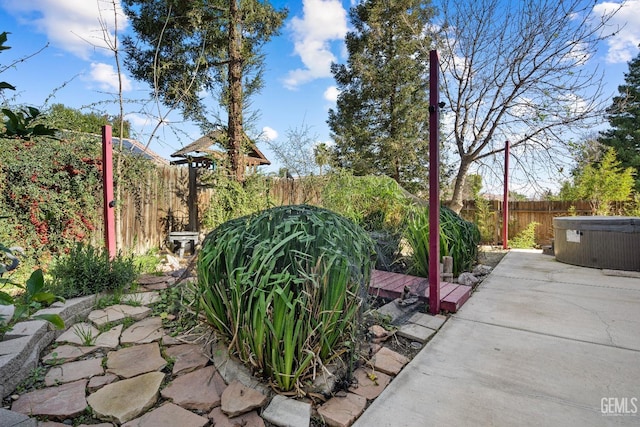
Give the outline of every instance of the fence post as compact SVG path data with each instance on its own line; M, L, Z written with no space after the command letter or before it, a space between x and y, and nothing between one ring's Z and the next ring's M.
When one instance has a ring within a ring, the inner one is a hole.
M429 110L430 116L429 129L429 234L429 312L433 315L439 314L440 310L440 250L439 234L440 228L439 219L440 209L439 186L439 174L440 168L439 159L439 60L437 50L431 50L430 55L430 101Z
M509 181L508 183L509 175L509 157L510 145L509 141L505 141L505 150L504 173L504 183L503 206L503 224L502 231L503 249L508 249L508 229L509 207L508 203L509 201L508 195Z
M113 177L112 142L112 128L108 124L102 127L102 149L103 173L104 217L104 223L105 243L110 259L113 259L116 255L115 218L115 207Z

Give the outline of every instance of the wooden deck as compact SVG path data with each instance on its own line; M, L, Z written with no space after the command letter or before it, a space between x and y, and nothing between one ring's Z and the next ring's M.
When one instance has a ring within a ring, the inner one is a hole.
M407 287L412 294L416 294L422 301L428 301L429 287L428 279L414 276L377 270L373 269L369 289L369 294L390 299L395 299L400 297ZM456 312L469 298L471 294L471 287L447 282L441 282L440 289L441 309L450 312Z

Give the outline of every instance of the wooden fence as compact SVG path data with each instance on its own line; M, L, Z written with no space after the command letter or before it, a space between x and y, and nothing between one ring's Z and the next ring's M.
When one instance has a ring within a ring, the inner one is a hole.
M188 171L186 167L166 166L147 173L145 182L141 182L133 188L123 188L121 199L117 201L121 210L120 226L117 231L118 247L137 253L143 253L151 249L164 247L169 231L182 231L186 229L189 216L187 204L188 196ZM525 202L509 202L509 237L513 238L523 230L532 222L538 222L535 233L536 243L542 245L549 244L553 237L553 217L570 215L591 215L591 207L589 202L569 202L527 201ZM308 203L319 204L322 185L322 177L308 180L297 180L274 178L270 180L269 194L265 194L273 205L282 205ZM489 201L485 223L490 232L486 242L495 244L501 241L502 209L502 201ZM204 209L209 204L215 189L207 188L199 188L198 193L199 219L201 220ZM461 214L467 220L476 221L478 217L474 201L465 201ZM94 244L99 244L102 240L102 228L98 227L92 239Z

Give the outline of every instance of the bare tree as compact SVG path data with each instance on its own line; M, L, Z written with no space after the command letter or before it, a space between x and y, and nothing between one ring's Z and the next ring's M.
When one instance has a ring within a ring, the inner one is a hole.
M300 127L286 129L286 140L282 141L275 140L266 142L279 162L289 174L294 174L298 176L305 176L313 174L316 164L314 152L314 145L318 139L318 135L312 132L312 128L308 124L302 123Z
M503 152L506 140L510 140L516 164L534 182L538 174L535 168L560 169L558 159L572 135L599 119L604 107L601 101L602 71L593 68L593 57L600 42L611 35L607 26L616 10L602 16L593 15L594 2L579 0L542 0L520 1L486 0L442 0L440 7L442 15L441 60L443 97L453 114L449 129L445 128L445 143L454 145L459 165L454 181L451 208L459 212L462 206L462 192L465 180L473 163L491 165L496 153Z

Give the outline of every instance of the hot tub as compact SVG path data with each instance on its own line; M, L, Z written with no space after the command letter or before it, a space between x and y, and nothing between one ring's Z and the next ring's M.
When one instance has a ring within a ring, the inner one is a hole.
M554 250L555 256L558 261L579 266L632 271L640 271L640 217L631 217L577 216L573 217L558 217L553 219L554 235Z

